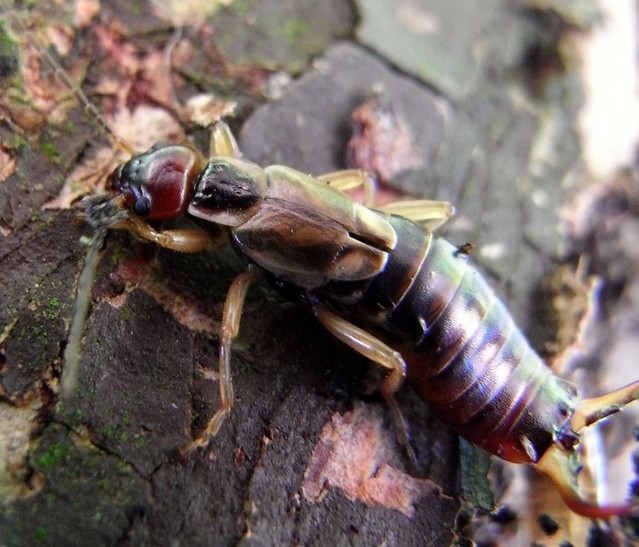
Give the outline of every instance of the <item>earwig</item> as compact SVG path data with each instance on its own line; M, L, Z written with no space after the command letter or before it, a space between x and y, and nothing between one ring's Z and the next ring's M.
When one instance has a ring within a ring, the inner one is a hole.
M507 461L530 464L554 482L566 503L575 512L592 518L626 514L635 507L630 504L615 506L597 505L584 498L577 487L579 431L614 413L639 396L639 381L595 399L579 400L574 386L553 374L528 343L497 296L459 248L433 235L432 229L452 216L452 206L445 202L400 202L372 210L350 199L342 190L370 182L360 171L345 171L312 177L285 166L260 167L242 158L230 130L222 121L215 126L212 136L213 157L207 158L188 145L159 145L118 167L109 180L110 189L128 211L128 219L113 226L181 252L197 252L229 241L236 252L249 261L249 268L233 281L224 306L219 361L221 407L186 451L207 446L220 429L234 402L229 359L232 341L238 332L242 307L248 288L261 272L275 288L306 306L329 332L366 357L389 370L380 390L402 424L394 395L406 376L421 398L438 410L439 416L464 438ZM147 221L169 220L185 214L196 220L202 230L156 231Z
M225 301L220 336L219 361L220 407L200 434L184 451L207 447L232 410L234 400L230 355L233 340L238 334L242 309L248 289L260 275L285 295L305 306L331 334L388 371L380 390L396 416L404 443L409 443L394 395L407 377L420 397L438 411L439 417L466 439L506 461L529 464L552 480L567 505L575 512L594 519L630 513L636 504L600 505L585 498L577 486L579 432L618 411L639 396L639 381L597 398L580 400L573 385L553 374L528 343L506 309L478 271L469 264L468 246L457 247L433 235L433 230L452 217L453 207L445 201L398 202L373 209L354 201L344 191L356 186L373 187L366 173L350 169L314 177L285 166L262 167L242 158L235 139L225 123L219 122L213 126L210 158L186 144L159 144L119 166L107 180L112 197L88 197L87 218L99 222L98 234L108 229L119 229L172 250L191 253L212 249L227 242L250 266L232 282ZM199 225L198 229L158 230L151 224L187 215ZM84 105L87 101L81 91L69 84Z

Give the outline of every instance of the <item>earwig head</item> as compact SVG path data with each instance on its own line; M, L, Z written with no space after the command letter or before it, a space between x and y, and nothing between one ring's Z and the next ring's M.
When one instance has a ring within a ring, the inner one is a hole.
M243 159L219 156L211 158L206 166L197 179L194 196L187 210L191 215L212 222L229 226L237 226L247 221L259 207L266 192L267 186L266 176L263 170L258 165Z
M583 429L619 411L628 403L639 398L639 380L622 388L599 397L581 401L575 409L569 424L569 431L558 434L556 443L549 448L538 462L532 466L548 477L556 486L564 501L574 512L589 518L608 518L612 516L622 516L639 510L639 505L630 502L622 505L600 505L595 501L588 500L580 493L577 481L580 465L575 443L566 441L568 432L570 437L575 437Z
M150 220L166 220L175 218L185 213L193 193L194 181L202 162L200 155L190 147L179 145L168 145L159 143L146 152L133 157L127 162L119 166L110 176L108 180L111 192L125 196L125 206L137 216Z

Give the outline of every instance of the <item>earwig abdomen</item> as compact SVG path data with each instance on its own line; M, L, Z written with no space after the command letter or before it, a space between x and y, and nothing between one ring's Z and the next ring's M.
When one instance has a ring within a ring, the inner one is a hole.
M398 235L398 244L392 252L384 272L362 285L333 284L324 295L354 322L386 334L407 361L409 378L417 393L436 408L439 416L465 438L490 452L510 461L535 463L562 434L569 436L569 420L575 405L576 391L571 385L554 375L531 348L502 303L476 270L468 264L468 257L452 245L402 217L391 217L391 222Z

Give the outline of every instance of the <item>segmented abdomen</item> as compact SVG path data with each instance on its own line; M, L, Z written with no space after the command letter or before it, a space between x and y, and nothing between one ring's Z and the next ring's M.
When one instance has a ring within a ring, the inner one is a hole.
M398 244L390 257L385 270L357 291L350 293L350 301L337 291L328 296L356 322L388 334L387 343L400 351L407 362L409 379L420 396L438 409L438 416L469 441L505 459L518 462L536 462L562 431L574 408L575 390L571 385L554 375L531 348L504 306L478 272L468 264L467 257L445 240L436 238L413 223L401 217L392 217L391 221L398 234Z

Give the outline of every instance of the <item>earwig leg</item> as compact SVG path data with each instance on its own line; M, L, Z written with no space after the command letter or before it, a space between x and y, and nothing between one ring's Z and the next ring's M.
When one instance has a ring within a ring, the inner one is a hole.
M601 396L582 400L578 403L571 420L571 429L576 432L622 410L625 405L639 398L639 381L636 381L624 387Z
M408 200L389 203L374 208L388 214L393 214L402 216L429 229L433 230L439 227L449 220L454 214L454 208L450 203L443 201L419 200Z
M186 253L192 253L206 250L210 250L225 243L228 237L226 233L221 231L218 237L214 238L206 232L196 229L177 229L173 230L157 231L142 219L133 216L113 226L113 228L126 230L143 239L151 241L158 244L163 247Z
M375 192L374 181L371 175L361 170L353 169L330 172L316 177L319 180L343 192L357 188L362 187L364 195L363 201L363 205L367 207L372 207L374 203Z
M252 283L258 276L258 270L250 265L248 270L238 275L231 285L226 297L221 328L219 355L220 407L210 420L205 430L184 449L185 454L199 447L206 447L212 437L218 433L224 421L230 413L234 400L234 396L230 366L230 357L232 341L237 335L239 331L241 315L246 295Z
M235 138L229 127L225 122L219 121L213 127L211 132L210 147L210 156L223 156L241 158L242 154Z
M319 304L313 307L313 312L322 325L337 338L365 357L390 370L381 387L381 393L391 408L395 419L400 443L404 446L412 465L416 467L416 457L409 443L409 437L408 428L394 395L401 385L406 375L407 366L400 353L394 350L376 337L338 316L323 305Z

